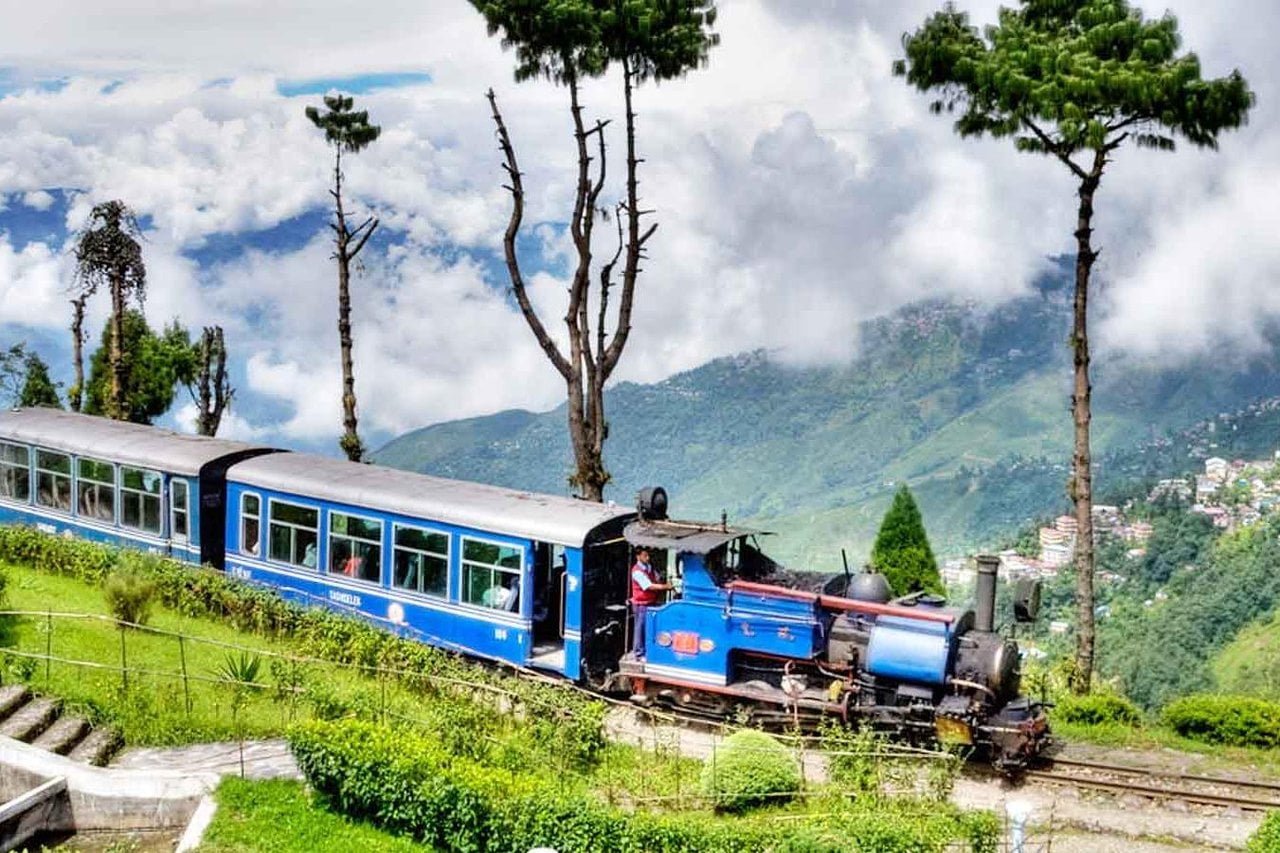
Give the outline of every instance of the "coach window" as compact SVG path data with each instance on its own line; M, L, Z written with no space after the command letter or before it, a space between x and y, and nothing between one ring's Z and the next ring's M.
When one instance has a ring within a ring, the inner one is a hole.
M189 489L187 481L175 478L171 482L170 506L171 510L171 538L180 541L187 541L189 536L188 523L188 511Z
M37 490L36 501L38 505L70 513L72 504L71 491L71 459L68 455L39 450L36 454L37 476Z
M329 572L361 580L380 583L382 522L336 512L329 512Z
M82 457L77 460L77 478L76 482L77 504L77 513L80 517L113 523L115 519L115 466L109 462Z
M260 543L260 523L261 516L260 499L257 495L245 493L241 497L241 513L240 552L255 557L259 555Z
M0 442L0 498L27 503L30 498L30 449L24 446Z
M161 531L161 495L162 477L158 471L121 466L121 522L122 526L159 535Z
M463 556L462 569L463 603L519 613L520 581L523 563L523 552L521 548L482 541L463 537L462 542Z
M394 529L393 586L438 597L448 597L449 535L420 528L396 525Z
M270 559L309 569L317 568L318 528L318 509L272 500L269 504L269 521L268 534Z

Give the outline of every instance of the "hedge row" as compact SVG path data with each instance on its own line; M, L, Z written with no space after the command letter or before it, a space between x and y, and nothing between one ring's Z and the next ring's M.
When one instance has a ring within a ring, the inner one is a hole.
M227 622L236 629L291 641L302 655L337 663L395 671L397 680L422 694L445 693L456 695L459 689L449 681L488 685L506 693L544 740L553 741L572 762L590 763L604 746L603 722L606 709L602 703L562 687L509 675L494 667L477 664L457 654L396 635L359 618L320 607L306 607L287 601L267 588L238 581L222 573L154 555L41 532L28 527L0 526L0 560L103 587L114 573L139 574L153 579L160 600L168 607L189 616L214 618ZM463 689L471 697L476 691Z
M1251 697L1222 695L1197 694L1176 700L1165 707L1162 713L1163 721L1177 733L1186 737L1208 743L1269 748L1280 747L1280 704Z
M905 813L886 807L781 821L773 813L745 818L720 818L707 813L660 814L624 811L599 802L581 783L487 766L456 755L412 732L354 720L333 722L313 721L292 728L289 743L310 785L328 805L343 814L409 836L435 848L480 853L522 853L542 845L566 853L577 851L722 851L730 853L753 851L882 851L942 851L958 840L983 853L995 850L1000 826L990 813L964 814L936 806L923 813Z
M1094 693L1082 696L1068 695L1054 703L1053 717L1063 722L1087 725L1117 724L1127 726L1136 726L1142 722L1142 715L1137 706L1125 698L1114 694Z

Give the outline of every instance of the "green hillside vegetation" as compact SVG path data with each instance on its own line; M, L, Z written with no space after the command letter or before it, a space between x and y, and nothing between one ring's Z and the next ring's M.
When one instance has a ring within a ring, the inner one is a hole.
M672 495L675 515L717 519L723 509L736 521L779 532L767 547L781 559L798 567L838 570L843 547L854 561L865 561L880 519L900 482L911 483L935 547L944 554L984 544L1031 517L1057 513L1066 507L1065 484L1070 443L1067 333L1070 313L1060 284L1045 280L1034 293L991 310L942 302L921 303L857 328L862 354L849 365L799 368L762 352L724 358L652 385L621 383L608 391L611 428L605 457L614 476L607 497L627 504L643 484L663 484ZM1280 373L1272 356L1250 364L1193 363L1165 369L1103 356L1096 375L1094 437L1101 485L1187 469L1186 446L1176 438L1195 421L1280 392ZM562 409L545 413L515 411L428 427L397 438L373 455L377 462L427 473L563 494L571 461Z

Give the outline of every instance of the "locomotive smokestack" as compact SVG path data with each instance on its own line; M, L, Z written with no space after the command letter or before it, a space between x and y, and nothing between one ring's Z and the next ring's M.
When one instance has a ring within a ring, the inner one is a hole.
M995 623L996 586L998 569L1000 561L998 557L989 555L980 555L976 557L977 566L975 631L993 632Z

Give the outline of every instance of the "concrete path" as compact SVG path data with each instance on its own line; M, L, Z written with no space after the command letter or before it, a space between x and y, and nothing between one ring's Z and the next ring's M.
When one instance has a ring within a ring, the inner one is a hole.
M219 742L178 747L127 748L111 762L110 767L124 769L157 769L214 773L220 775L241 775L240 745L236 743ZM244 745L244 777L250 779L303 779L302 775L284 739L246 741Z

